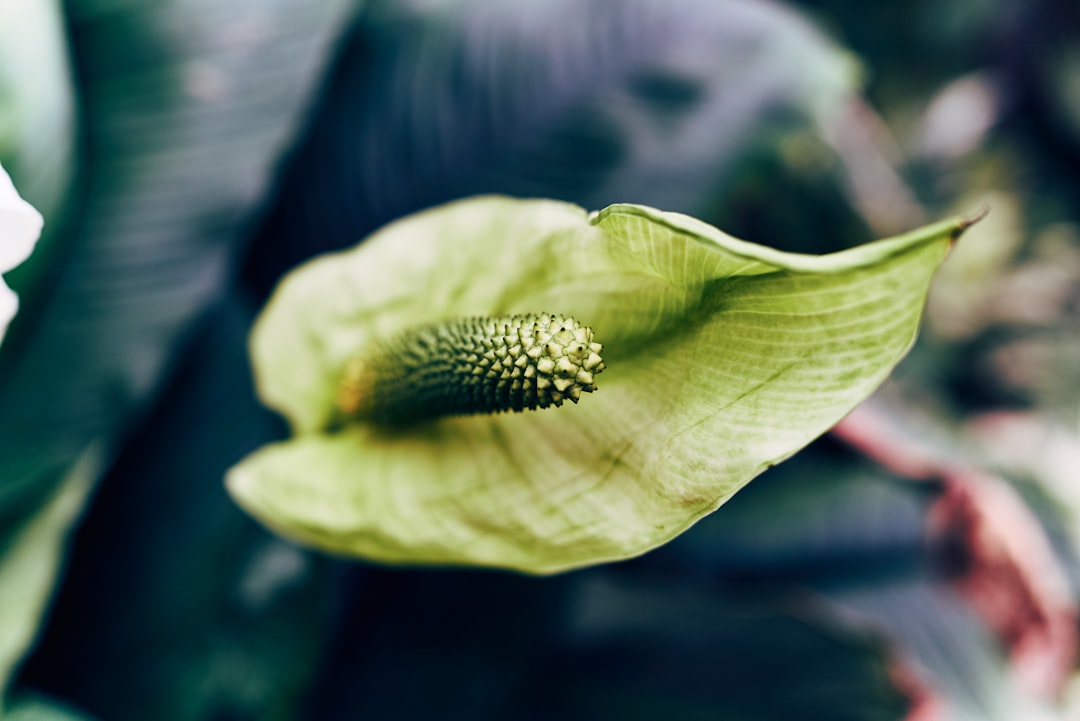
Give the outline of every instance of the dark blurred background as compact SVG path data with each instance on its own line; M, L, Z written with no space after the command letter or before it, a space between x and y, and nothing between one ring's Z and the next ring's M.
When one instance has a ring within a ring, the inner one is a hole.
M13 720L449 719L1045 720L1080 718L1076 684L1077 523L1080 492L1080 6L1071 0L917 0L895 3L734 0L18 0L0 7L0 162L47 223L32 260L6 276L23 305L0 350L0 684ZM478 192L562 198L591 209L626 201L694 214L744 239L798 252L828 253L988 203L992 212L956 249L934 286L921 340L887 385L832 433L754 483L673 543L632 561L546 578L457 569L394 569L324 557L269 535L231 503L221 483L226 468L286 428L254 399L244 342L251 321L283 272L318 253L351 245L391 219Z

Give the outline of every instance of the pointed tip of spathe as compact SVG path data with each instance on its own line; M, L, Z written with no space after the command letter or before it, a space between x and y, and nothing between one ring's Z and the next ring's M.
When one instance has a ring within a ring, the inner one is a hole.
M974 212L962 217L958 220L951 236L951 240L955 243L964 232L987 216L990 211L990 205L986 203L982 203Z

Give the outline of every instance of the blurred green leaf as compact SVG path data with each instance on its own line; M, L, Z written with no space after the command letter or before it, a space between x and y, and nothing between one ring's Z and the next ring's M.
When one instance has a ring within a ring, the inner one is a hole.
M745 588L707 574L674 574L645 559L543 579L507 574L375 570L368 575L369 588L345 627L337 650L314 689L310 718L328 721L429 718L432 696L440 699L439 718L455 721L547 721L738 719L742 721L893 721L902 718L911 701L897 682L895 649L870 628L843 628L830 609L801 589Z
M246 719L286 721L297 718L308 682L317 674L342 601L340 572L324 558L313 557L264 532L232 503L220 482L224 471L252 447L281 432L281 422L259 405L250 392L251 378L243 341L251 320L248 310L228 304L210 313L155 412L146 418L96 494L94 506L76 536L69 569L37 649L20 678L21 685L68 700L107 721Z
M345 1L263 3L252 0L111 3L85 0L65 5L79 87L87 164L80 213L63 240L66 250L39 304L26 304L18 316L0 358L0 529L12 528L48 498L77 456L91 443L98 443L106 457L160 382L178 344L200 313L223 292L234 248L244 239L245 223L299 119L328 44L346 12ZM49 172L55 183L65 182L64 172ZM42 75L43 94L56 84Z
M2 583L3 591L19 597L3 604L4 676L34 636L53 581L74 502L63 515L49 509L75 492L65 482L88 447L99 455L95 467L77 467L83 494L109 464L118 440L158 387L175 351L197 317L224 291L234 250L245 238L245 225L303 111L330 41L347 11L347 1L263 3L251 1L103 2L84 0L59 6L53 2L5 4L0 25L0 154L11 155L27 196L42 204L50 239L35 254L38 266L19 279L23 306L0 352L0 536L7 551L0 564L23 575L16 584ZM71 163L74 112L63 44L69 38L80 103L82 160L77 216L65 222L61 206L76 172ZM17 545L12 538L30 528L35 537Z
M87 198L71 251L44 308L20 316L34 328L24 348L5 348L0 399L0 477L5 483L0 500L0 521L7 520L22 494L51 473L42 463L68 463L88 442L114 434L156 385L180 334L223 286L232 247L242 238L242 225L297 119L332 32L343 16L343 1L328 0L317 10L309 3L209 2L191 0L166 6L153 2L115 4L71 3L68 8L85 104L86 141L92 162L87 168Z
M482 198L453 204L396 223L352 251L315 260L286 278L255 327L250 345L261 399L290 419L296 438L261 450L230 471L227 483L240 504L269 526L320 548L392 562L463 563L501 566L542 573L636 555L664 542L716 508L762 470L788 457L834 424L872 391L906 352L915 336L930 279L956 236L970 223L959 218L831 256L795 256L739 241L693 218L622 204L588 216L578 207L553 202ZM397 431L357 422L328 433L342 376L353 356L380 339L440 318L547 311L571 314L594 328L608 364L596 395L559 411L448 419Z
M871 628L841 627L826 609L797 591L785 594L702 592L676 582L659 584L607 574L582 579L572 603L560 673L556 677L562 700L549 704L550 717L579 719L604 718L641 719L739 719L743 721L776 721L784 719L843 721L889 721L906 717L912 701L898 682L896 650Z
M20 699L3 717L5 721L91 721L90 717L72 710L53 701L39 698Z
M840 112L859 84L856 63L805 19L781 4L742 0L624 0L521 0L511 3L476 0L404 4L393 0L366 4L343 49L311 127L288 165L279 193L260 230L249 273L266 293L285 270L317 253L347 247L375 229L399 217L455 198L488 193L566 200L593 209L620 202L636 202L713 219L719 206L729 204L739 165L759 150L778 157L784 136L793 129L818 127Z
M14 671L36 635L40 616L44 613L52 593L53 580L64 560L66 541L70 527L79 514L100 469L101 447L91 446L84 453L70 474L62 480L53 496L21 526L0 536L0 711L4 705L4 697Z

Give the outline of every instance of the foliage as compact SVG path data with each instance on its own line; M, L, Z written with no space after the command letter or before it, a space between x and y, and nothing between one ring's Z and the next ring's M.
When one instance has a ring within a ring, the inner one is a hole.
M7 4L0 8L0 162L47 223L32 260L6 277L23 304L0 350L0 570L4 575L1 642L26 661L5 683L10 717L187 720L237 718L493 718L873 718L1036 719L1066 715L1075 644L1077 408L1077 217L1076 8L1067 0L855 4L834 0L787 5L757 0L316 1L77 0ZM259 309L288 270L317 255L350 247L386 223L463 196L551 197L591 209L626 201L691 214L738 237L786 251L829 254L991 202L992 214L947 262L930 299L921 340L884 388L824 439L762 476L670 544L624 563L539 579L508 573L387 568L312 554L263 531L230 500L222 481L229 467L290 431L256 400L244 344Z

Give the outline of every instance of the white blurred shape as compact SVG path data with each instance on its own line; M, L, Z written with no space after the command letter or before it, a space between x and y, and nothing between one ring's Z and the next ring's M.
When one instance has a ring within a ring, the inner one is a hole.
M1002 104L999 90L991 78L982 73L973 73L954 80L941 89L930 103L922 119L918 144L921 154L929 158L952 159L960 157L974 150L999 119Z
M304 554L293 546L277 541L271 541L258 549L242 576L240 584L241 599L247 608L253 611L262 610L270 606L284 593L302 583L307 576L309 569L309 564Z
M20 197L6 171L0 165L0 274L11 270L29 257L40 235L43 224L43 217L32 206ZM8 326L18 309L18 298L0 279L0 343Z

